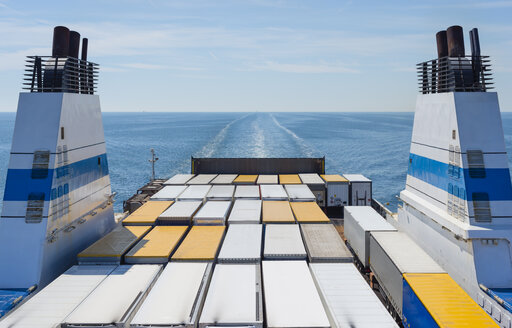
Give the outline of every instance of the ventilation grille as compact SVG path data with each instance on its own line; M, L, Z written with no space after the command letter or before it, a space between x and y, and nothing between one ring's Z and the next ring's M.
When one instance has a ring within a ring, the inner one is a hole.
M36 193L30 193L28 197L25 221L27 223L40 223L42 220L44 206L45 194L38 192Z
M467 153L469 176L472 178L484 178L486 177L483 153L481 150L468 150Z
M31 175L32 179L45 179L48 175L48 170L50 155L50 151L46 150L42 151L40 150L34 152L33 160L32 169Z
M472 193L474 213L476 222L491 222L492 220L489 198L488 193L479 192L477 193Z

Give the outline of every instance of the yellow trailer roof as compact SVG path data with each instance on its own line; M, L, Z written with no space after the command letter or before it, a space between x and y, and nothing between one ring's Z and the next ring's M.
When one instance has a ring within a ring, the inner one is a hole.
M330 222L329 218L326 215L321 209L316 202L291 202L290 204L293 212L297 221L300 223L314 222L317 223L325 222L326 223Z
M404 274L404 277L415 293L440 327L449 327L453 328L462 327L498 327L491 317L455 282L448 274L439 273L435 274Z
M173 201L148 201L130 215L123 220L123 225L153 225L158 218L158 216L174 203Z
M127 226L129 227L119 226L86 249L77 255L79 258L94 257L120 257L134 244L152 228L148 226Z
M125 258L153 258L157 257L168 258L177 245L188 228L187 226L157 226L137 243L125 256Z
M239 175L238 177L234 179L233 183L238 184L236 183L254 184L255 184L258 177L258 175Z
M171 258L171 260L204 260L214 260L222 238L225 228L224 226L193 226L178 249Z
M296 223L288 201L263 201L262 218L262 223Z
M302 183L300 178L298 174L280 174L279 177L279 183L282 184L300 184Z
M329 175L321 175L322 179L326 182L344 182L348 183L348 180L342 176L338 174L331 174Z

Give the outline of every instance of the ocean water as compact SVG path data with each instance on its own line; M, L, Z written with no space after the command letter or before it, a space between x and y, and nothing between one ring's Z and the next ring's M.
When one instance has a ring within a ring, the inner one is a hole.
M396 210L397 201L395 196L404 188L414 113L103 113L103 119L112 189L116 194L115 211L122 211L122 203L151 178L150 148L154 148L159 159L156 164L156 177L168 178L177 173L190 173L190 157L326 157L326 173L361 173L372 179L374 198L389 205L390 209ZM15 117L15 113L0 113L0 199L3 194ZM509 162L512 162L512 113L502 113Z

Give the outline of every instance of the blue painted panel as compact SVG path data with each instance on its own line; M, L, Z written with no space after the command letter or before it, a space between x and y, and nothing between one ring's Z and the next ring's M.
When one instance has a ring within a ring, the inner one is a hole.
M483 192L488 193L490 201L508 200L512 200L512 185L510 181L510 173L508 168L499 168L485 169L486 178L470 178L468 169L462 169L462 175L459 171L461 169L445 163L414 154L410 154L408 174L447 192L462 198L467 198L468 201L472 201L472 193Z
M55 169L49 169L47 178L41 179L32 179L31 173L32 169L9 169L7 173L6 183L4 197L4 201L27 201L29 193L38 192L44 193L46 200L55 199L72 191L88 184L107 175L109 173L106 153L101 155L92 157Z
M403 279L403 296L402 315L402 319L404 327L409 328L439 328L439 326L432 317L431 315L409 285L405 279Z
M28 295L30 293L25 289L0 289L0 318L10 311L14 306L16 304ZM21 297L21 299L18 298Z
M488 292L492 297L498 296L500 298L504 301L503 305L508 311L512 312L512 288L495 288L493 289L489 289Z

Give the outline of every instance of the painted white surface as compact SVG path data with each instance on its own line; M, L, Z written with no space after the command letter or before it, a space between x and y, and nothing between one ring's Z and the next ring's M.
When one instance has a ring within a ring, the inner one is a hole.
M324 185L325 183L323 179L316 173L300 173L299 176L303 184L315 184Z
M207 195L207 199L212 200L231 200L233 197L235 189L235 185L214 185L210 190Z
M164 185L181 185L185 184L196 175L193 174L177 174L164 182Z
M64 319L71 312L115 269L115 266L101 265L103 266L73 266L47 286L29 299L13 312L0 321L0 327L32 328L34 327L45 328L50 328L57 327Z
M277 184L278 182L278 175L259 175L257 180L257 184Z
M305 259L307 254L303 243L298 224L267 224L265 230L264 259Z
M161 268L161 265L120 265L63 321L70 324L101 324L118 323L140 293L145 293Z
M200 209L194 217L194 221L197 223L199 222L206 223L209 221L218 221L225 222L227 218L228 212L231 206L231 201L207 201Z
M235 224L229 226L228 230L218 257L218 262L259 262L261 259L262 231L262 224Z
M211 187L210 185L190 185L182 193L178 196L177 200L183 200L187 201L192 200L198 200L203 201Z
M259 186L253 185L237 185L235 191L235 199L260 199L260 195Z
M219 264L216 265L206 298L199 322L199 327L203 327L207 325L235 325L239 326L248 325L258 327L262 326L261 290L261 281L259 265L251 264Z
M190 317L193 312L194 306L198 307L202 301L201 297L196 301L196 295L200 294L205 292L206 285L202 285L203 279L207 279L211 272L211 264L207 263L169 262L165 268L131 322L131 327L136 327L148 325L176 325L183 324L192 326L195 322L196 318Z
M328 314L332 327L341 328L347 327L370 328L380 327L385 328L398 328L398 326L382 303L353 264L349 263L311 263L310 267L313 277L319 289L323 302L327 309Z
M235 174L220 174L215 178L214 178L210 183L214 185L217 184L228 184L226 185L232 184L234 179L239 175Z
M315 201L316 199L315 195L314 195L306 184L297 184L293 185L285 185L285 189L289 199L292 201Z
M229 223L260 223L261 220L262 202L261 200L241 199L236 199L228 220Z
M343 174L343 178L344 176L350 183L355 182L370 182L372 181L363 175L359 174Z
M330 323L326 314L316 287L308 267L305 261L263 261L262 264L263 275L266 310L267 327L271 328L276 327L330 327Z
M216 174L198 174L198 175L186 182L188 183L185 184L190 185L201 185L208 184L218 175Z
M159 191L149 198L152 200L154 200L173 201L188 187L184 185L168 185L166 186L165 186Z
M187 219L191 220L192 217L203 203L200 201L183 201L181 202L176 202L172 205L159 216L159 219L165 220L182 219Z
M370 254L369 250L370 236L370 232L375 231L396 231L396 228L389 223L372 208L369 206L344 206L344 235L351 247L354 251L361 262L367 267L369 264L369 258Z
M282 185L274 184L276 185L260 185L262 200L288 200L288 195Z

